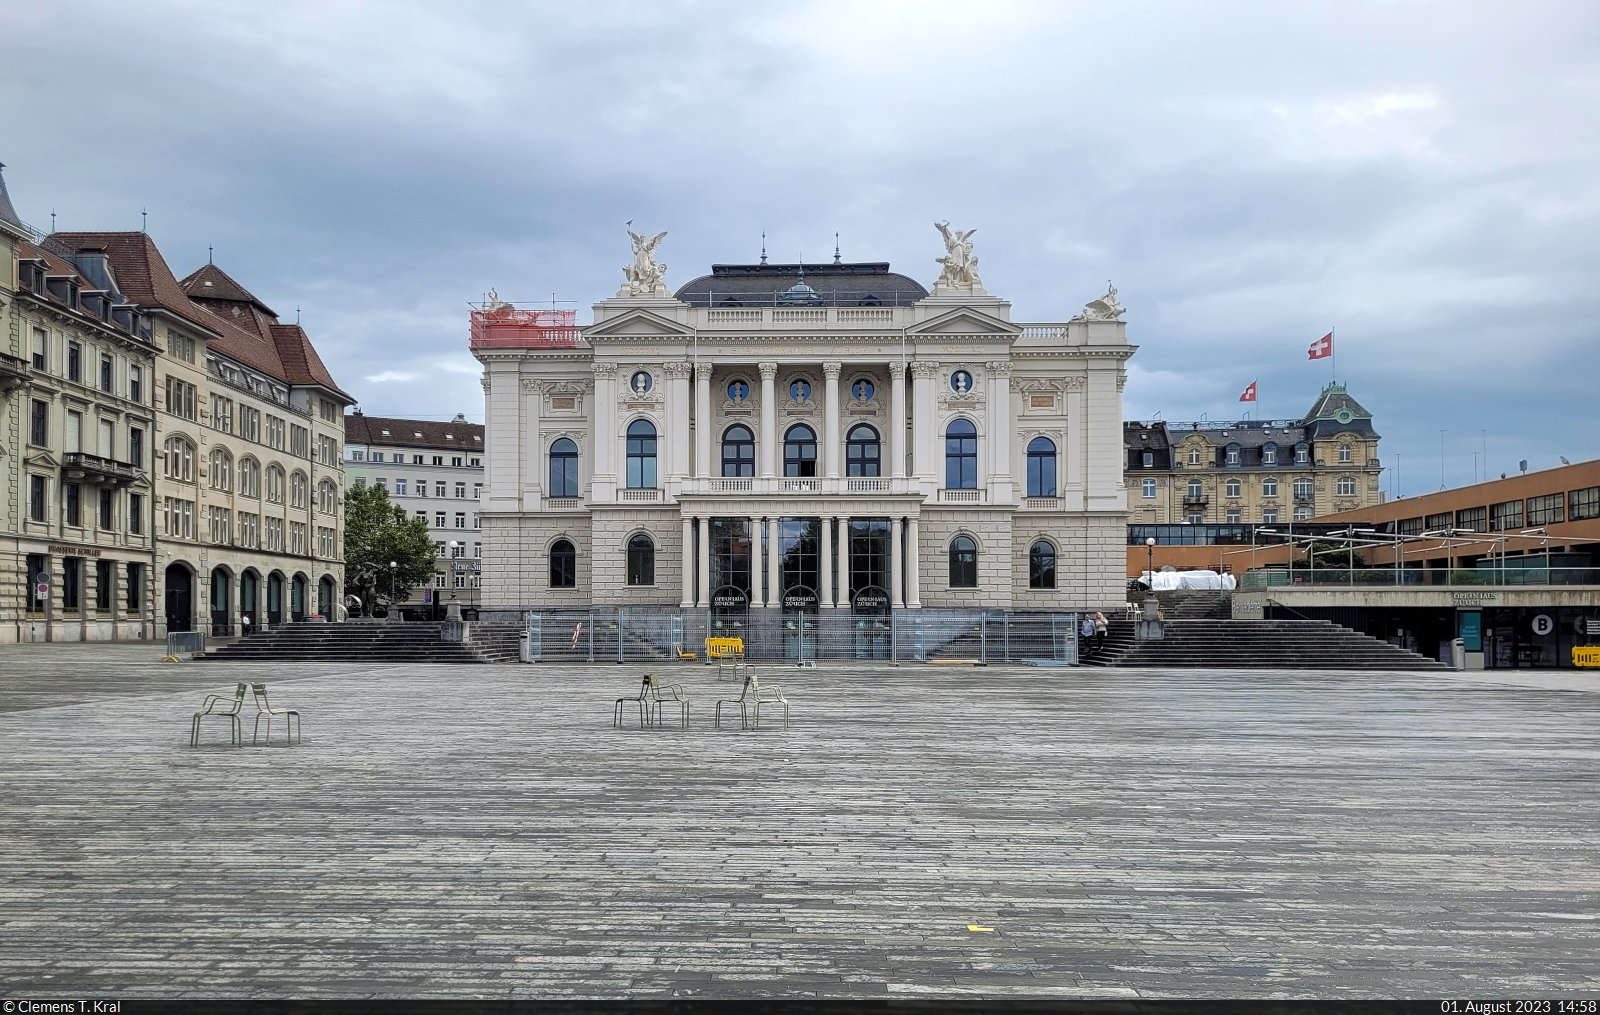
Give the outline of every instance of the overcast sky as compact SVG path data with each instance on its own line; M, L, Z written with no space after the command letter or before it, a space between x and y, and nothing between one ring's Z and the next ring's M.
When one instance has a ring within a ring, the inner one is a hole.
M34 226L79 230L137 229L147 208L150 231L180 277L216 250L216 262L289 321L297 310L337 380L372 414L483 418L478 366L466 351L467 304L493 285L508 300L569 299L581 311L615 292L630 251L622 224L669 233L660 254L674 288L720 262L755 261L764 228L772 260L830 260L835 229L846 260L885 260L928 285L942 249L933 220L973 229L984 282L1022 321L1063 322L1115 280L1136 353L1125 394L1128 418L1235 418L1241 389L1259 378L1259 416L1300 417L1330 374L1305 348L1336 326L1339 377L1375 416L1386 466L1401 457L1400 493L1438 489L1442 428L1447 484L1469 483L1486 438L1490 473L1600 457L1600 161L1600 9L1593 4L993 4L763 4L173 3L130 3L8 4L0 80L0 157L17 211Z

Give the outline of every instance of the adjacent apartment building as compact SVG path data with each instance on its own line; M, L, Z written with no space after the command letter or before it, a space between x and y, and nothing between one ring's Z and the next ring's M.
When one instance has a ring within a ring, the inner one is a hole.
M0 445L0 538L9 552L0 557L0 640L100 640L162 637L169 631L201 630L226 637L315 616L339 620L342 595L343 415L352 399L337 386L299 325L281 323L273 311L212 263L178 281L148 234L133 232L61 232L42 237L22 223L0 188L0 235L10 255L0 273L5 329L0 339L0 390L5 396Z
M436 619L450 600L460 603L467 618L477 617L481 594L482 529L479 509L484 483L484 426L467 422L464 413L447 422L366 416L358 409L345 417L345 469L347 480L358 487L373 484L386 488L392 501L410 515L427 520L440 559L431 587L414 590L400 608L408 620Z

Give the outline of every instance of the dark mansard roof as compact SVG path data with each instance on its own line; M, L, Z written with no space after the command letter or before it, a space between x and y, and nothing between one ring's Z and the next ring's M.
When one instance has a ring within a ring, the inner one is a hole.
M677 290L675 298L700 307L783 306L906 306L929 295L925 287L909 277L891 271L888 262L776 264L713 264L711 274L694 279Z

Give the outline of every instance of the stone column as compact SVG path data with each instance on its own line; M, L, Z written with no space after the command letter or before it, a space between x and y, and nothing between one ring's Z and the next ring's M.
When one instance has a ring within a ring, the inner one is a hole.
M711 604L711 590L710 586L711 576L710 564L711 554L709 517L699 517L697 521L701 542L701 550L698 558L700 590L696 598L697 605L707 607Z
M903 586L902 573L904 557L901 539L903 530L901 518L896 517L891 520L891 577L890 604L891 608L897 608L903 605Z
M713 442L710 383L713 370L709 363L700 363L696 365L695 375L695 443L696 457L694 473L699 478L708 478L712 475L711 460Z
M595 380L595 393L591 419L593 471L591 477L591 496L594 500L607 502L614 501L617 482L615 465L618 417L616 367L609 363L593 363L592 368Z
M781 555L779 551L779 519L774 517L767 520L768 527L767 568L768 581L767 588L767 600L769 608L780 608L782 604L781 597L780 569Z
M695 518L685 515L682 519L681 525L682 539L682 593L679 608L689 608L695 604L694 580L696 559L694 550Z
M911 364L914 383L912 394L913 400L914 439L913 456L915 475L924 483L936 487L942 484L942 459L937 450L942 437L937 424L936 398L939 370L937 362L918 361Z
M667 361L663 368L667 380L665 425L667 430L666 438L669 451L665 478L682 480L691 474L690 414L691 410L689 377L691 364L685 361Z
M905 384L905 373L901 363L890 363L889 371L891 375L890 453L892 458L891 469L891 476L895 478L905 477L907 408Z
M821 575L820 608L834 608L833 594L832 537L833 518L824 515L821 519L820 569Z
M524 378L520 382L524 428L522 461L520 465L519 491L522 501L522 510L539 510L543 497L543 485L548 476L548 459L540 437L540 419L543 397L541 381L531 378Z
M827 362L822 365L825 377L824 435L825 447L824 453L825 477L837 480L840 474L839 462L840 452L840 423L839 380L842 364L838 362Z
M986 363L987 381L988 472L991 503L1010 503L1013 499L1012 464L1010 456L1010 435L1013 428L1009 385L1010 361L990 361Z
M761 421L759 439L759 475L764 478L773 478L776 474L777 448L777 432L775 382L777 367L776 362L764 362L758 364L761 381Z
M762 579L763 573L761 550L761 534L759 519L749 516L746 520L750 541L749 569L750 593L750 608L759 608L765 605L762 592Z
M919 537L918 520L915 516L907 519L907 534L906 538L908 559L907 568L907 608L921 608L920 597L920 563L921 559Z

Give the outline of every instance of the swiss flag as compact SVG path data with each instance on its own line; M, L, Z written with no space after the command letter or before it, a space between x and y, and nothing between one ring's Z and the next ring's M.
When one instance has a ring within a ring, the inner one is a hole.
M1257 382L1253 381L1243 392L1239 398L1239 402L1255 402L1257 399Z
M1333 333L1331 332L1320 339L1312 343L1308 351L1308 358L1314 360L1331 356L1333 352Z

